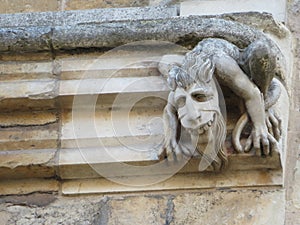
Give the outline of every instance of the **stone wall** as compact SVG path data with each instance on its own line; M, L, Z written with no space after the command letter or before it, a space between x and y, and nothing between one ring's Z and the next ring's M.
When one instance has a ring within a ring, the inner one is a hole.
M27 196L12 197L8 196L0 199L0 215L2 224L40 224L72 224L76 225L91 224L109 225L130 224L163 224L167 225L208 224L262 224L267 224L282 225L284 222L284 190L275 188L273 189L252 189L242 190L236 189L214 190L216 189L192 192L152 193L144 193L131 195L127 194L118 195L75 197L70 198L64 197L58 197L52 194L34 194Z
M291 87L291 101L292 105L290 112L289 135L289 146L288 148L289 152L287 165L286 184L287 196L287 209L286 224L299 224L300 222L300 181L300 141L299 137L300 129L300 91L299 87L300 81L300 24L296 21L300 20L300 0L289 0L288 3L288 19L287 24L294 37L294 51L293 53L295 57L294 62L294 81Z

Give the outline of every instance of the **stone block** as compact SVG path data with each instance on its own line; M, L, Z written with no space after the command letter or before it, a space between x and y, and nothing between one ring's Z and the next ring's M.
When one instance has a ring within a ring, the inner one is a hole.
M0 151L0 176L1 180L6 179L14 179L37 178L49 178L54 177L56 172L54 167L55 163L56 149L42 149L40 150L31 150L21 151L23 150L15 151Z
M107 224L111 225L124 224L165 224L168 207L167 208L168 202L168 198L161 196L136 196L132 197L125 197L118 199L113 199L110 203L110 213L108 219ZM133 216L127 216L131 214Z
M58 142L58 121L57 116L55 112L38 112L20 112L4 113L0 114L0 121L1 119L0 128L1 126L0 132L1 136L0 141L0 147L1 151L9 150L26 149L30 149L57 148Z
M67 26L81 24L87 24L100 23L112 21L119 21L149 19L167 18L172 17L177 15L177 7L173 6L165 7L159 6L157 7L145 7L123 8L98 9L86 10L80 10L57 12L26 13L18 14L13 14L1 15L0 26L4 28L15 27L20 27L57 26ZM83 5L87 5L87 0L83 1L78 1Z
M0 214L0 220L2 224L6 225L11 217L12 215L7 212L1 211Z
M163 193L162 192L150 193L142 192L138 194L103 196L102 195L68 197L59 197L54 201L50 202L46 205L38 206L34 202L38 194L33 194L16 198L4 197L0 206L0 211L5 212L5 216L9 216L7 224L44 224L48 225L53 224L107 224L111 225L116 224L168 224L172 225L195 224L270 224L280 225L284 224L284 194L283 190L274 188L265 189L257 188L253 188L245 190L236 189L214 190L182 192L184 191ZM53 195L46 198L53 198Z
M285 194L283 189L253 189L251 190L235 190L213 191L201 192L203 193L183 194L175 197L173 201L174 206L173 219L172 224L176 224L180 225L187 224L202 224L202 222L206 224L241 224L245 225L260 224L266 224L283 225L285 216Z
M285 22L286 18L286 0L279 0L275 2L277 3L272 4L267 0L261 1L263 0L217 0L213 1L201 0L183 1L180 7L180 16L197 15L211 15L227 13L238 12L267 12L272 14L278 21Z
M47 78L53 78L52 69L53 66L51 61L24 62L20 61L18 62L13 60L8 62L2 63L0 65L1 76L0 80L2 81L6 81L17 80L15 81L39 79L42 81Z
M2 99L0 102L0 110L2 113L6 113L14 111L36 111L51 110L49 111L56 109L56 99L43 99L42 101L38 99L18 98L16 99Z
M45 179L20 179L18 180L1 180L0 183L0 195L22 195L37 192L57 192L59 189L59 183L57 180ZM0 213L0 217L1 219L1 215Z
M29 81L11 81L1 82L0 86L1 94L0 99L18 98L42 99L51 99L56 97L57 95L57 83L56 79L44 79L39 81L35 80Z
M257 170L239 171L229 171L218 174L212 172L200 173L196 171L187 173L170 174L170 171L175 171L176 167L166 166L160 166L160 172L154 171L153 167L140 164L137 168L121 167L116 168L116 164L108 165L101 164L102 168L97 167L97 165L89 164L90 168L86 167L81 167L88 170L79 170L75 173L75 167L69 169L64 166L60 168L60 175L65 179L62 185L62 193L66 195L91 194L102 193L120 193L146 191L155 191L196 190L213 188L226 189L233 187L247 188L254 187L277 187L282 185L282 175L280 171L261 171ZM96 177L107 175L108 170L116 175L111 177L92 179L75 179L82 175L90 175ZM133 176L128 176L128 172L131 172ZM75 180L67 180L72 178Z
M113 1L103 0L88 0L84 1L78 0L67 0L62 3L62 9L65 10L73 10L84 9L103 8L112 8L131 7L135 7L148 6L149 2L149 0L137 0L139 1L131 0L117 0Z

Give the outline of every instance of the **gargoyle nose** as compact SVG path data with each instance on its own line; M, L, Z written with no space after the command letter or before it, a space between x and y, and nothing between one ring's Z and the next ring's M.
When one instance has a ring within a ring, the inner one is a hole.
M188 114L190 115L190 119L193 120L197 120L201 119L202 115L200 111L193 105L195 104L193 104L189 102L190 103L187 103Z

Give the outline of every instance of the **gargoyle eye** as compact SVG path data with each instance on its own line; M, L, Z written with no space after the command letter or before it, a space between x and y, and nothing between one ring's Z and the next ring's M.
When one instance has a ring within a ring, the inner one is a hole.
M199 102L203 102L208 101L212 98L212 96L208 96L204 94L200 93L195 93L191 95L193 96L192 97L195 101Z
M182 97L184 96L181 97L176 100L176 104L178 108L180 108L184 106L185 106L186 102L186 97Z

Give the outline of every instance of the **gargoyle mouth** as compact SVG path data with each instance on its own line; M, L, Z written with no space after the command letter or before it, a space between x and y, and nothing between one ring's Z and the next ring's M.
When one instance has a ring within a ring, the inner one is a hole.
M197 130L198 130L198 134L200 135L203 134L211 127L215 120L215 113L212 118L212 119L205 123L201 125L200 126Z
M189 133L194 134L202 135L203 134L208 130L209 130L211 126L212 126L215 121L216 116L217 115L213 114L212 118L206 122L201 124L201 125L196 128L192 129L191 128L189 129L188 130Z

